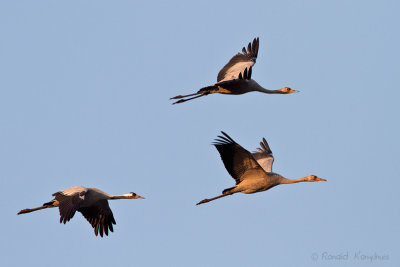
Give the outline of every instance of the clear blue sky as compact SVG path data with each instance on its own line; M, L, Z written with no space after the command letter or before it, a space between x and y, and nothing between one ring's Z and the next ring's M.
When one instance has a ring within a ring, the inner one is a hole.
M400 36L399 1L95 1L1 1L0 6L0 118L1 122L0 179L2 218L1 223L0 266L70 266L71 262L80 266L314 266L399 266L400 210L399 206L400 168L399 160ZM214 196L234 184L211 142L223 129L248 150L254 150L263 136L267 138L275 156L274 171L293 179L315 173L329 182L283 185L261 193L250 195L239 194L199 206L194 204L203 198ZM75 185L94 186L112 194L136 192L147 200L119 200L110 203L117 222L114 233L103 239L95 236L91 227L79 212L67 225L60 225L57 209L46 210L22 216L15 215L20 209L37 206L50 200L53 192ZM288 86L302 93L287 95L271 95L252 93L240 96L211 95L192 102L172 106L169 97L192 92L215 82L219 69L257 35L260 39L259 57L253 71L253 78L266 88L275 89ZM369 261L353 257L357 254L388 256L386 260ZM348 260L323 259L323 255L346 255Z

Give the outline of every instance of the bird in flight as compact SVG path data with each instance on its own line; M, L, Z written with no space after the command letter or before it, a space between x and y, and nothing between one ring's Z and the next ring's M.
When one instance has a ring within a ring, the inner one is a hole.
M113 225L117 224L108 203L108 200L119 199L136 199L140 198L144 199L144 197L138 195L133 192L121 195L110 195L96 188L79 186L75 186L70 188L63 190L53 194L54 198L52 201L45 203L39 207L31 209L24 209L17 213L18 215L28 213L39 210L49 208L59 207L60 219L60 223L65 223L72 219L76 211L82 212L82 214L94 228L94 232L97 237L99 232L101 237L103 237L103 233L107 236L109 230L113 233Z
M272 165L274 161L274 158L266 140L263 137L263 142L260 143L261 147L257 149L254 153L251 153L235 142L230 136L223 132L220 132L224 135L217 138L213 144L217 149L225 166L226 169L236 182L236 186L223 190L222 195L200 201L195 205L199 205L213 200L231 195L239 192L249 194L265 191L275 186L282 184L289 184L301 182L308 182L327 181L314 175L310 175L299 179L288 179L276 173L272 172Z
M251 79L252 71L252 67L256 62L259 46L259 38L254 38L253 42L248 44L247 50L243 46L242 52L235 55L231 59L219 72L217 78L217 82L213 85L202 88L196 93L185 95L180 95L170 98L171 100L180 99L172 104L176 104L181 103L210 94L216 93L238 95L250 92L256 91L269 94L287 94L299 92L288 87L284 87L276 90L271 90L261 87L255 80Z

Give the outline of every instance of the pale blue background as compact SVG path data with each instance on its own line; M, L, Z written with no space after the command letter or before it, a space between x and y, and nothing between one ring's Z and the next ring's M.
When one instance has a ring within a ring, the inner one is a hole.
M55 1L1 1L0 6L0 42L1 198L1 266L316 266L399 266L400 211L399 204L399 149L400 1ZM223 129L248 150L255 149L262 137L266 137L275 155L275 171L289 178L297 178L312 174L325 178L328 182L285 185L254 195L239 194L196 207L198 200L216 195L234 184L211 142ZM50 200L53 192L75 185L95 186L114 195L132 191L145 196L146 200L119 200L110 203L117 222L114 233L103 239L95 236L91 227L79 213L67 225L60 225L56 208L21 216L15 215L20 209L37 206ZM173 107L167 98L180 94L190 93L215 82L219 69L257 35L260 39L259 57L252 76L265 88L274 89L289 86L302 92L290 95L270 95L255 93L239 96L212 95ZM355 253L388 256L388 260L371 262L353 259ZM332 255L350 253L347 261L320 259L325 252Z

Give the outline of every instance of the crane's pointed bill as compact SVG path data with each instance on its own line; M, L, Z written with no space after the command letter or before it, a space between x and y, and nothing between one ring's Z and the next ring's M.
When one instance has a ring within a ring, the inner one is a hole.
M320 178L318 177L314 180L317 181L328 181L326 179Z

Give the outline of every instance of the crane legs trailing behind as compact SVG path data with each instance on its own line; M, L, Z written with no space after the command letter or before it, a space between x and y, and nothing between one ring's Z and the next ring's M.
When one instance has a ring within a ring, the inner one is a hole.
M186 95L180 95L170 98L171 100L173 99L181 99L179 100L171 104L176 104L181 103L194 99L204 96L208 95L210 93L206 92L208 93L198 93L200 92L192 94ZM182 99L181 98L189 97L191 96L195 96L187 99Z

